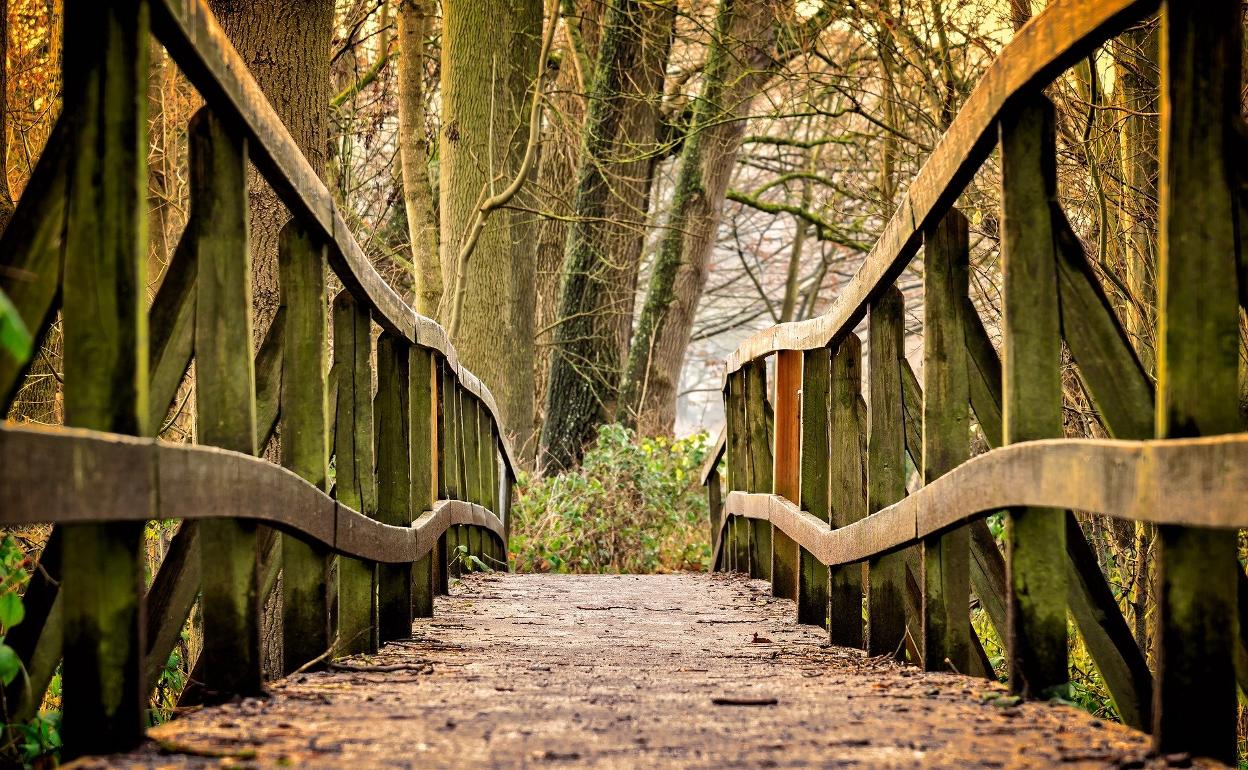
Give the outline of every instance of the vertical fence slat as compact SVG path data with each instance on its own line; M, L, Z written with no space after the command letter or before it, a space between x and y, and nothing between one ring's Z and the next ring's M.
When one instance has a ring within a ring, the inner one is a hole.
M440 471L438 459L438 438L437 369L432 351L414 346L409 354L410 491L409 507L412 517L417 517L432 509L437 497ZM431 617L433 612L433 598L438 588L438 582L445 567L442 557L444 542L440 537L432 552L412 566L412 597L411 612L418 617Z
M1003 444L1062 436L1061 334L1058 298L1056 247L1050 205L1056 197L1054 106L1047 99L1038 97L1021 104L1001 120L1003 323ZM1011 690L1027 696L1042 697L1067 682L1067 634L1065 524L1063 511L1055 509L1010 509L1007 521L1007 641Z
M326 254L324 245L317 242L294 220L281 230L278 247L280 302L285 318L285 339L282 349L282 364L280 424L282 437L280 448L282 465L324 491L328 491L327 354ZM324 547L288 534L281 536L282 588L283 669L288 674L328 651L332 641L327 551Z
M776 358L774 452L771 456L756 454L755 488L750 491L774 493L794 502L800 502L802 477L800 459L801 437L800 407L803 355L801 351L780 351ZM771 575L773 596L796 599L798 572L798 545L780 530L767 523L767 531L771 533ZM758 431L766 432L766 370L765 361L761 359L747 364L747 391L751 412L757 410L763 419L757 420L751 414L751 445L755 442Z
M750 491L749 469L750 465L747 429L745 390L745 372L741 370L728 375L728 417L730 424L728 442L728 464L730 491ZM724 546L726 571L749 572L748 524L743 517L733 515L730 520L726 532L726 542Z
M192 118L189 130L192 216L189 246L197 253L195 314L196 388L196 427L198 442L254 455L257 451L255 427L256 408L252 348L251 300L245 141L232 136L206 107ZM201 605L204 627L204 691L209 700L263 691L259 593L259 560L256 522L226 519L199 523L200 557L203 564Z
M1240 341L1236 283L1233 156L1237 150L1234 127L1240 118L1240 4L1231 0L1212 0L1202 3L1167 2L1163 5L1162 29L1160 261L1157 437L1178 438L1239 431L1237 368ZM1186 751L1236 763L1236 699L1233 655L1237 625L1237 532L1161 525L1158 642L1159 672L1154 716L1156 745L1162 752Z
M334 341L333 346L337 386L337 399L335 423L335 497L341 503L369 516L375 516L377 509L373 451L371 344L370 319L368 309L343 289L335 298L333 304ZM343 655L376 651L376 564L341 555L338 559L338 625L336 653Z
M800 410L800 472L800 507L825 522L830 522L829 493L829 432L828 413L830 353L826 347L803 352ZM799 623L827 626L829 615L829 569L805 549L799 547L798 558L799 577L797 595L797 617ZM860 605L857 614L861 616Z
M861 395L861 341L852 331L833 347L828 385L830 448L830 461L825 470L830 482L830 523L833 528L841 528L858 521L866 515L865 465L862 429L859 418L858 405ZM864 641L862 609L863 601L862 569L860 563L831 568L830 573L830 635L832 643L862 649Z
M960 314L968 283L968 255L967 222L960 213L952 209L939 224L925 232L924 295L924 361L922 474L924 485L932 482L965 461L969 457L970 426L968 378L964 332ZM922 545L923 623L923 659L926 670L972 671L969 611L969 530L964 526L935 537L927 538Z
M65 19L64 104L72 126L68 137L69 169L68 200L65 224L63 298L65 423L69 426L145 436L149 412L144 267L147 258L146 97L148 74L148 8L142 0L119 0L110 4L76 3ZM140 602L143 585L142 522L119 524L77 524L64 527L62 552L64 629L63 708L67 756L127 749L141 741L143 728L142 631Z
M891 287L872 303L869 316L869 367L870 409L868 449L868 511L873 513L898 501L905 495L905 447L900 360L903 354L903 297L896 287ZM872 656L890 654L904 657L906 631L906 562L903 550L869 560L867 596L868 612L867 653Z
M413 350L407 340L384 331L377 340L377 391L373 403L376 461L377 519L383 523L396 526L409 526L413 520L412 491L414 482L412 463L418 448L412 441L413 433L411 400L415 395L410 390L409 368L420 351ZM378 643L409 636L411 631L413 599L413 568L411 564L377 564Z

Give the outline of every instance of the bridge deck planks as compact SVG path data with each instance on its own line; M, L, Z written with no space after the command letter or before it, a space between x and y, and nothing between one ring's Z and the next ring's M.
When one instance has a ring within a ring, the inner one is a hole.
M1066 760L1082 767L1144 761L1148 737L1069 707L1044 704L996 705L989 699L1005 693L1002 686L953 674L926 674L840 647L826 647L822 629L795 624L793 601L772 599L767 583L734 577L683 574L656 576L487 575L467 578L437 603L437 618L417 621L413 639L385 646L378 656L342 662L399 670L340 670L295 677L276 684L270 700L254 700L202 710L153 730L156 741L134 755L107 758L108 767L215 767L232 755L256 766L571 767L945 766L974 767L1050 766ZM715 705L713 698L777 700L772 706Z

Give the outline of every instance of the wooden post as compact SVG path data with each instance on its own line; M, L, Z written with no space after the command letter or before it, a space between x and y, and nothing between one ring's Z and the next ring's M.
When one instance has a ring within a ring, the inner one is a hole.
M903 355L904 327L904 301L899 289L891 287L871 304L869 319L869 368L870 408L868 455L868 511L873 513L897 502L905 496L905 448L900 361ZM869 560L867 597L868 611L867 652L869 656L891 654L901 658L905 657L906 613L906 568L904 552L895 552Z
M437 369L432 351L414 346L409 353L410 452L410 472L411 481L409 506L411 515L415 518L432 509L436 501L440 474L438 436ZM444 543L440 537L432 552L414 564L412 570L412 598L411 611L417 617L431 617L433 613L433 599L444 573Z
M335 497L341 503L369 516L376 516L377 508L373 452L371 344L370 320L367 308L355 300L346 289L335 297L333 304L334 341L333 347L337 386L335 441ZM376 564L343 556L338 558L338 628L336 654L343 655L373 652L377 649Z
M831 528L845 527L863 518L867 510L862 426L859 418L858 405L861 398L861 343L857 335L850 332L833 347L828 385L830 452L826 470L830 491L829 502ZM831 568L830 573L830 640L834 644L861 649L864 643L862 614L863 594L861 563Z
M448 361L439 357L438 364L439 385L437 394L438 402L438 461L440 486L439 499L459 499L458 466L459 459L458 442L458 431L456 427L456 384L453 371ZM456 560L457 530L452 526L443 534L441 548L445 556L445 578L459 574L459 566ZM443 585L439 588L445 593L449 586Z
M800 458L801 436L800 406L803 356L802 351L786 351L777 352L776 365L774 463L764 463L765 457L758 457L755 474L774 468L774 473L755 480L758 492L768 491L764 484L770 484L772 493L800 503L802 474ZM774 529L772 541L772 580L773 596L797 599L798 545L779 529ZM753 374L754 381L765 387L765 361L759 360L747 364L747 375ZM751 440L754 432L752 425Z
M1237 367L1240 337L1235 255L1235 154L1242 150L1234 127L1239 120L1240 68L1240 5L1230 0L1184 3L1171 1L1163 4L1162 27L1160 262L1157 437L1182 438L1239 431ZM1188 751L1232 764L1236 762L1236 698L1233 659L1237 621L1237 532L1161 525L1157 688L1154 712L1156 746L1162 752Z
M1061 330L1058 299L1057 265L1051 206L1056 197L1054 110L1049 100L1039 96L1021 103L1001 120L1002 197L1003 327L1003 443L1062 437L1061 396ZM1008 650L1011 690L1029 697L1046 697L1068 681L1067 644L1065 522L1061 509L1010 509L1006 528L1008 597L1007 602Z
M826 347L803 352L800 404L800 507L825 522L831 522L829 502L829 381L830 353ZM805 549L798 547L797 622L827 627L829 620L829 569ZM855 615L861 617L860 601Z
M412 491L414 482L413 457L419 450L412 440L414 434L411 383L409 375L410 359L420 355L421 351L412 349L407 340L384 331L377 340L377 391L374 401L377 501L377 519L383 523L396 526L409 526L413 520ZM378 643L409 636L411 631L413 600L412 564L378 564L377 569Z
M281 407L281 463L323 491L328 491L328 444L326 362L327 338L326 261L325 246L317 242L293 219L281 231L278 248L281 310L285 317L286 332L282 352ZM324 547L287 534L281 537L282 581L283 669L288 674L328 651L333 639L330 621L331 598L328 583L329 553Z
M110 3L73 3L65 16L64 105L69 129L68 200L64 234L63 329L65 422L67 426L146 436L149 416L144 267L147 257L146 113L148 69L148 8L142 0L120 0ZM143 522L117 524L77 524L64 526L62 550L64 639L63 698L65 757L127 750L142 741L145 703L141 663L144 646L141 611L144 570L142 548Z
M254 368L252 350L251 296L245 140L231 136L208 108L201 108L192 119L189 128L191 186L191 248L196 252L198 269L195 304L196 398L196 432L199 443L256 455ZM223 519L202 521L199 525L203 627L204 690L207 701L263 692L259 589L259 559L255 521Z
M966 219L952 208L939 224L925 232L924 293L924 372L922 450L923 484L931 483L969 458L970 428L968 376L961 308L968 289L969 261ZM951 670L964 673L971 671L973 650L970 639L969 600L969 531L964 526L924 540L922 547L922 656L926 671Z
M766 363L761 360L748 363L745 367L746 430L749 464L749 492L770 493L772 489L772 459L768 417ZM774 579L774 567L772 562L773 528L769 522L755 519L742 520L748 529L749 575L759 579ZM789 557L786 585L790 585L789 598L796 598L796 543L784 553ZM786 537L777 531L779 537ZM794 465L798 459L794 456Z
M726 449L728 461L729 491L749 491L749 466L745 393L745 371L737 371L728 376L726 403L728 426L728 432ZM729 521L725 536L727 541L723 544L726 571L749 572L748 536L745 523L741 517L733 515Z
M720 526L722 518L722 498L721 477L718 470L712 470L707 479L709 534L709 542L712 548L712 552L710 556L710 571L716 571L717 565L722 569L722 562L717 560L717 555L714 551L716 538L720 536Z

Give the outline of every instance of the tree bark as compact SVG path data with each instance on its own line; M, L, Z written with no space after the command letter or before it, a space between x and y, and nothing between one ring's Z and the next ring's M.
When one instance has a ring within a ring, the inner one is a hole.
M516 113L516 105L523 105L536 76L535 51L540 50L541 9L535 0L444 0L441 61L442 126L439 141L439 188L440 246L444 291L440 314L445 323L456 300L453 296L459 251L484 199L507 185L516 171L513 137L527 134L527 119ZM516 445L525 446L532 423L533 268L513 245L513 218L504 214L490 217L465 268L463 312L454 342L462 361L490 387L498 401L506 431L513 432ZM524 93L513 93L523 85Z
M584 128L573 221L568 237L543 429L541 457L546 470L562 470L576 464L596 429L615 413L622 360L627 351L637 273L643 245L657 135L658 111L675 15L675 3L643 3L638 0L614 0L609 9Z
M324 176L327 152L330 91L329 58L334 6L331 0L208 0L211 9L294 140L319 175ZM277 244L280 231L291 216L267 183L254 170L249 174L250 222L255 345L259 345L278 306Z
M424 56L436 11L431 0L400 0L397 17L399 51L397 96L399 125L398 141L403 184L403 193L413 268L415 308L420 314L435 317L444 292L438 247L439 241L438 222L428 168L429 150L425 121Z
M619 414L620 419L645 433L671 432L674 424L679 377L692 329L694 314L706 282L708 263L721 217L727 187L743 137L749 102L769 77L776 63L775 44L781 25L793 22L793 2L778 4L761 0L722 0L704 74L703 89L695 106L693 123L682 150L671 211L655 263L625 370Z
M7 90L8 85L7 68L8 28L8 0L0 0L0 233L4 232L14 212L15 207L8 179L8 123Z

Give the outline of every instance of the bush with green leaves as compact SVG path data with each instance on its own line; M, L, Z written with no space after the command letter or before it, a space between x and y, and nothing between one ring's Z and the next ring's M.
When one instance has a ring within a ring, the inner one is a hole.
M25 612L22 593L30 577L28 569L31 563L29 556L13 537L6 535L0 543L0 683L6 686L26 673L16 652L5 642L8 632L24 620ZM10 723L7 708L4 714L4 740L0 747L0 762L7 761L17 765L28 765L41 758L55 755L61 744L59 734L60 712L42 712L25 723ZM54 680L50 689L59 690L59 680Z
M709 557L707 501L697 475L709 448L705 433L678 440L661 437L638 437L618 423L600 427L595 443L588 449L579 469L545 478L522 474L518 480L517 499L512 510L510 550L517 571L596 573L645 573L707 569Z

